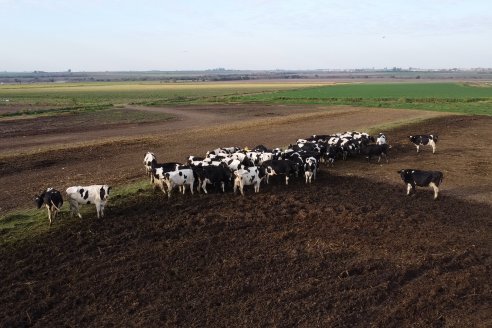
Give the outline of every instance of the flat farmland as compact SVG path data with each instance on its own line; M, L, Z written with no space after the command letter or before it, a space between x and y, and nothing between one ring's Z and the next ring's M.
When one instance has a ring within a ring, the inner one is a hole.
M114 121L98 125L96 120L71 124L71 114L1 118L0 177L2 187L0 229L0 272L2 276L0 322L6 326L86 325L234 326L386 326L487 327L492 323L490 308L492 177L492 117L479 115L458 115L440 111L396 109L358 106L328 106L320 104L235 103L223 95L202 98L203 104L170 104L149 106L129 101L103 111L119 110L132 115L159 115L163 117L137 122ZM233 194L231 186L223 193L174 195L171 200L153 191L144 174L142 160L146 151L154 151L159 162L182 161L189 155L199 155L223 145L283 147L311 134L328 134L348 130L385 132L392 146L389 163L369 163L359 156L336 162L334 167L322 166L317 180L311 186L294 177L287 187L277 178L255 195L249 188L245 197ZM49 228L45 211L33 209L32 196L50 185L64 191L67 186L109 182L115 190L105 218L97 221L93 206L83 209L84 220L70 218L65 204L60 218ZM415 196L405 197L405 188L396 171L405 168L441 170L445 175L439 200L434 201L430 190L419 188ZM418 155L406 136L419 133L439 134L436 155L426 148Z

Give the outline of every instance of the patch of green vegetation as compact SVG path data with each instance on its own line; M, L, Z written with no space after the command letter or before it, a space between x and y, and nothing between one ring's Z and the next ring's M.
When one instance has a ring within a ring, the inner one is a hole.
M281 91L251 95L228 97L222 101L229 102L283 104L303 104L342 105L410 109L463 113L469 114L492 115L492 87L488 85L477 86L473 85L452 83L420 83L416 84L398 83L390 84L344 84L296 90Z
M5 113L0 113L0 118L9 117L13 118L23 116L32 116L30 117L39 116L44 116L65 114L70 113L91 112L95 112L104 110L112 107L112 105L98 105L84 106L66 107L62 108L40 109L24 109L17 111Z
M278 83L262 84L244 83L155 83L69 83L65 84L0 85L0 108L15 108L19 111L29 109L35 110L40 109L89 108L93 106L111 106L117 104L142 104L153 105L179 103L188 103L202 100L206 102L210 98L218 96L239 95L278 90L298 88L294 85ZM301 84L309 87L315 84Z

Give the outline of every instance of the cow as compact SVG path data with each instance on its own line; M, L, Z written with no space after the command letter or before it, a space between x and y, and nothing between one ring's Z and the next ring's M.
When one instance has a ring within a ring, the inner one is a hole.
M263 162L262 166L265 170L267 185L269 182L269 177L276 175L285 175L285 184L288 185L289 175L293 173L298 175L298 164L292 161L288 160L271 160Z
M95 204L97 213L97 218L104 218L104 208L109 198L110 193L112 188L107 185L92 185L88 186L75 186L67 188L66 191L67 197L70 204L71 217L73 214L77 214L80 219L82 216L79 211L79 204Z
M63 199L61 193L57 190L53 188L48 188L43 191L40 195L35 197L35 202L39 210L43 204L44 204L47 209L48 213L49 225L51 226L53 220L55 219L63 204Z
M310 157L305 160L304 168L304 172L306 181L306 183L311 183L313 179L314 180L316 179L316 175L318 166L316 158L312 157Z
M153 152L147 152L145 156L143 161L146 173L148 174L146 175L151 175L152 173L152 163L154 163L156 162L156 158Z
M225 185L231 181L231 172L228 167L224 164L218 166L206 166L199 168L195 168L194 172L195 172L198 178L199 182L197 189L199 193L201 188L206 194L208 193L206 187L207 184L211 184L216 187L220 184L223 193L225 190Z
M383 133L379 133L379 135L377 139L376 140L376 144L378 145L382 145L387 143L387 139L385 135Z
M369 162L370 162L372 156L378 156L378 164L381 160L381 156L385 157L387 163L389 162L388 157L388 152L390 148L391 147L387 144L380 145L374 144L370 144L366 146L365 146L360 149L360 153L361 155L365 155Z
M151 182L152 183L154 191L158 186L165 194L166 192L163 181L164 174L168 172L175 171L181 166L181 164L173 162L169 162L171 163L166 163L156 164L159 166L154 166L155 162L152 167Z
M437 199L439 191L439 186L443 180L443 173L439 171L426 171L411 169L403 169L396 172L400 174L402 180L407 186L407 195L409 195L412 189L415 194L416 190L416 186L423 187L432 187L434 191L434 200Z
M233 191L234 195L239 187L242 196L244 196L244 186L253 185L255 193L259 192L261 182L265 177L265 173L263 168L254 166L255 167L250 167L245 169L241 169L234 172L235 178L234 183L234 187Z
M437 139L438 141L438 137L439 136L430 134L428 135L420 135L410 136L408 137L411 142L415 145L417 149L418 154L420 150L420 146L424 145L428 145L432 147L433 151L433 154L435 154Z
M181 189L183 194L185 194L186 186L189 186L192 195L193 193L193 188L195 177L193 170L191 168L179 169L175 171L167 172L164 174L162 179L165 184L166 182L168 198L170 198L172 189L177 186Z
M324 162L325 162L327 166L332 166L333 168L335 160L340 156L343 156L343 151L341 147L335 146L329 146L325 153L323 154Z

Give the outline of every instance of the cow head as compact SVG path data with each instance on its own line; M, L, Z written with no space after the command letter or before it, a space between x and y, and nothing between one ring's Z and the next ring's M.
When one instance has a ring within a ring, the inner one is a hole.
M412 170L408 169L402 169L396 172L399 173L401 177L401 178L404 182L409 181L410 177L411 179Z
M44 202L44 193L41 195L37 196L36 195L34 200L36 205L38 209L40 209Z
M109 195L112 188L111 187L107 185L102 185L99 191L100 195L100 199L103 200L107 200L109 199Z

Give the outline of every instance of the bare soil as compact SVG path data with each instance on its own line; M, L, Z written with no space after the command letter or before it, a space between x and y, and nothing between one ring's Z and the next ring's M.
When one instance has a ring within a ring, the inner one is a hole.
M392 146L390 164L369 163L361 157L335 163L335 168L323 168L314 184L308 186L299 178L286 186L276 179L257 194L248 189L246 197L214 192L208 195L179 195L169 200L149 189L141 190L130 200L113 199L105 219L69 219L66 212L47 234L0 248L0 326L248 326L365 327L488 327L492 325L491 300L491 274L492 118L475 116L445 116L436 113L379 109L345 108L248 107L236 106L234 114L222 107L172 109L178 119L159 125L137 125L138 134L125 127L109 131L91 130L81 136L89 144L76 147L64 147L64 135L38 134L40 150L50 144L57 150L32 152L32 141L16 144L15 152L1 157L0 169L2 189L0 205L5 212L31 202L29 195L49 186L63 189L70 185L105 182L116 186L141 179L144 175L142 160L146 150L154 151L160 161L184 160L190 154L200 155L215 147L234 145L251 147L261 143L270 146L284 146L302 137L425 118L429 120L386 130ZM436 169L445 172L440 199L433 201L431 190L419 189L415 196L408 197L396 171L402 168ZM418 155L405 136L418 133L437 133L440 137L435 156L428 147ZM203 115L196 121L196 111Z

